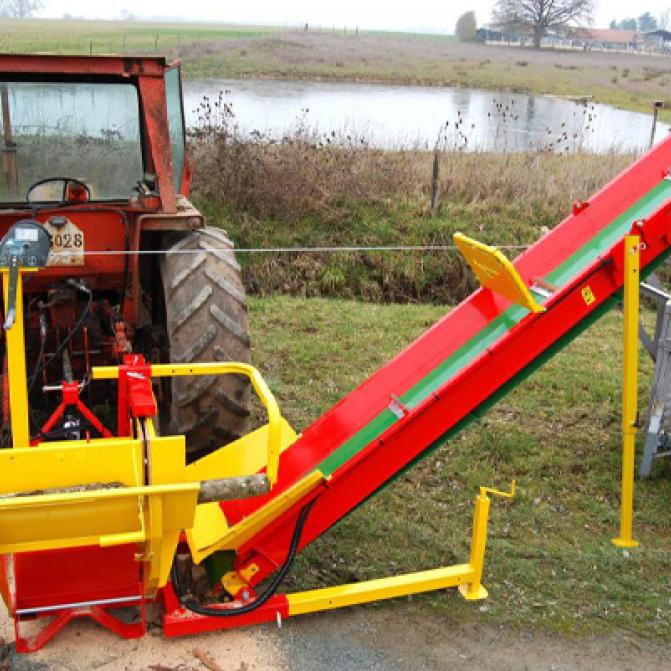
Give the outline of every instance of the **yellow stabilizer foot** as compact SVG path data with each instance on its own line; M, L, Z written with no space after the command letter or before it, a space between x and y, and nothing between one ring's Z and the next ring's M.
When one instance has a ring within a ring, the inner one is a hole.
M632 548L637 547L641 544L639 542L633 539L624 539L619 537L611 539L612 544L618 547L625 548Z
M469 601L482 600L488 598L488 591L481 585L477 590L471 590L470 584L462 584L458 586L459 591L464 598Z

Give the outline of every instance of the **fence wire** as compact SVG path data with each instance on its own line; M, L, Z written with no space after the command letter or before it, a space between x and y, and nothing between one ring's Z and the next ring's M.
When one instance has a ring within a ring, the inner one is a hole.
M230 248L231 252L238 254L276 254L309 253L343 253L366 252L434 252L455 251L459 249L456 245L389 245L385 246L328 246L306 247L270 247L248 248ZM227 250L220 248L200 247L196 249L160 250L99 250L79 252L72 251L64 252L52 252L50 257L70 257L74 254L88 256L160 255L168 255L212 253L219 254ZM501 250L524 250L531 245L492 245Z

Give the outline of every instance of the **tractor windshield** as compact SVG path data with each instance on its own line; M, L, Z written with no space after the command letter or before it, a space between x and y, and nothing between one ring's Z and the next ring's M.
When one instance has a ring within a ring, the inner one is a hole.
M127 200L131 195L132 189L143 176L143 163L138 95L134 85L120 83L37 82L0 82L0 98L1 104L3 177L0 181L0 202L25 202L27 188L41 180L57 177L75 178L90 186L92 200ZM37 199L43 201L59 200L63 185L52 194L46 188Z

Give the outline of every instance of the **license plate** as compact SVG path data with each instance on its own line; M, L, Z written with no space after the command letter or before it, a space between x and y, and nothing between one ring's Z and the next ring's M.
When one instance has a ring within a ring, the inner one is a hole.
M68 220L65 224L56 226L47 222L43 225L51 237L51 244L50 253L47 262L48 266L84 266L85 237L83 231L72 222Z

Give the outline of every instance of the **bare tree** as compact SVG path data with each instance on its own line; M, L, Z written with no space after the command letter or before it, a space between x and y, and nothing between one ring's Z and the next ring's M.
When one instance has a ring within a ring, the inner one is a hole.
M458 18L455 28L455 32L459 40L463 42L474 41L476 34L477 24L475 14L473 11L467 11Z
M498 0L493 10L493 23L503 29L529 32L533 37L533 43L536 48L540 47L542 38L548 30L555 29L582 22L587 23L592 23L595 4L594 0Z
M41 0L0 0L0 16L18 18L27 18L32 16L34 12L42 8L43 4Z

